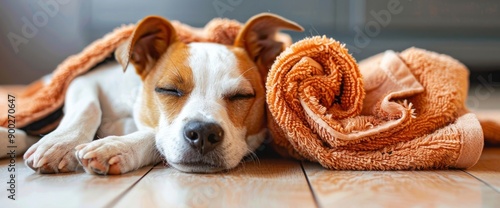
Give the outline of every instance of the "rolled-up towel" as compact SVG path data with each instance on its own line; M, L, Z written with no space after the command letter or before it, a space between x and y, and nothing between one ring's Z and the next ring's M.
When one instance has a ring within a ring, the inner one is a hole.
M468 72L465 66L450 57L419 49L411 48L399 54L389 51L366 60L358 65L342 44L326 37L311 37L295 43L279 56L270 70L266 84L269 112L268 121L271 134L274 139L274 144L294 157L318 162L327 168L334 169L361 170L385 170L454 168L468 168L476 163L481 153L483 142L483 133L475 115L467 113L464 103L467 95L468 81Z

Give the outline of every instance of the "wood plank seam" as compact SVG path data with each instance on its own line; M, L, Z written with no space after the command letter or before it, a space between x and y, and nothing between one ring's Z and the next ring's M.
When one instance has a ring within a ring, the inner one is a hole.
M487 182L478 177L477 177L473 174L468 172L465 170L460 170L462 171L474 178L479 181L486 185L488 187L494 190L495 192L500 193L500 190L495 187Z
M321 207L319 203L319 201L316 194L315 193L310 182L306 172L303 165L303 161L301 161L300 164L303 174L307 182L307 184L312 195L314 200L314 202L317 208L320 208Z
M115 206L127 193L131 191L133 187L134 187L147 175L152 171L157 164L152 166L151 167L144 175L143 175L129 187L127 189L117 196L112 200L105 206L104 207L108 208L115 207Z

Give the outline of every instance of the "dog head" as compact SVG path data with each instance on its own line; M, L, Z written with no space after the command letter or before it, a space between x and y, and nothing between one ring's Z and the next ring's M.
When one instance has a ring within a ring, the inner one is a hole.
M173 26L162 17L150 16L142 20L138 25L129 41L116 51L117 59L125 69L130 61L143 81L141 96L134 115L139 127L155 128L157 148L171 166L184 172L214 172L236 167L244 156L255 150L266 137L265 109L265 96L264 79L275 58L285 48L274 39L280 28L301 31L301 27L295 23L271 14L261 14L250 19L241 30L232 46L210 43L192 43L186 44L179 41Z

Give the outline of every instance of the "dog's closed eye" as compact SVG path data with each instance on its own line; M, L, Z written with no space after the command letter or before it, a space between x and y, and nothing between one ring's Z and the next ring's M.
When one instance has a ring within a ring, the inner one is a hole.
M228 96L224 96L227 100L232 101L244 100L249 99L255 98L255 93L251 92L237 92L237 93L226 95Z
M156 87L155 90L155 92L166 95L169 95L179 97L183 96L184 94L180 89L173 87Z

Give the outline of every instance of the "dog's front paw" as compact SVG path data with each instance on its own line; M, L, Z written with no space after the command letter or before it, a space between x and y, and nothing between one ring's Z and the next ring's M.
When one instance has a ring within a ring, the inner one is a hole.
M122 141L117 137L111 136L85 144L80 145L76 147L76 156L81 165L84 167L85 171L92 174L107 175L111 175L122 174L133 170L137 168L133 164L134 154L133 147L129 144Z
M26 152L23 157L27 166L39 173L56 173L73 172L78 168L78 163L74 154L74 147L79 144L74 141L61 139L52 138L49 134L47 136L43 138L37 143L30 147Z

